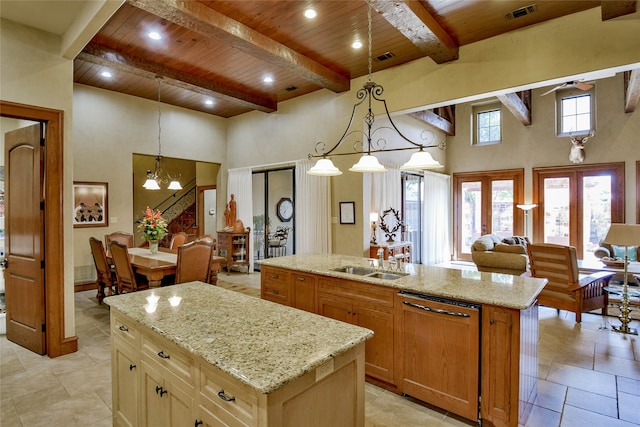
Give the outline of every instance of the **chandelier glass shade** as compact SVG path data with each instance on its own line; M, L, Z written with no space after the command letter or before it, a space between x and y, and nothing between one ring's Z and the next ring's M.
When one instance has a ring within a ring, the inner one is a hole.
M363 86L356 94L358 100L354 105L348 125L342 136L334 146L328 149L326 143L318 142L315 146L314 152L308 155L309 159L320 158L307 174L319 176L336 176L342 173L329 158L331 156L361 154L361 159L348 170L355 172L367 172L371 173L386 172L387 170L379 161L375 154L383 152L389 152L418 149L411 157L409 161L400 167L399 169L413 171L439 168L444 167L423 149L437 147L443 150L446 146L445 141L435 144L423 137L426 131L422 132L423 143L415 142L407 137L397 128L390 115L386 102L382 97L384 88L372 81L372 8L371 1L367 0L368 34L368 79ZM386 142L383 138L373 139L373 135L381 129L388 129L393 131L405 142L409 143L409 147L391 148L386 148ZM381 103L389 126L381 126L374 129L375 117L372 106L373 101ZM363 119L366 126L364 130L351 130L358 107L365 103L367 110ZM335 152L347 138L355 134L361 134L363 141L356 141L353 152Z
M161 167L162 156L161 155L161 77L156 77L158 85L158 153L155 159L154 171L147 170L147 178L142 187L148 190L161 190L160 184L170 183L167 188L170 190L181 190L182 187L179 181L179 175L175 177L171 177L168 172L165 174Z

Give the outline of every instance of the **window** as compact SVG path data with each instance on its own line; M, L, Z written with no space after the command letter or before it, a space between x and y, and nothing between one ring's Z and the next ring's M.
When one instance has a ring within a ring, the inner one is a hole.
M533 199L540 205L534 211L534 241L575 246L580 259L594 258L593 252L605 236L611 222L624 222L624 163L594 165L551 168L534 168L533 173Z
M402 217L405 224L405 231L409 233L410 239L412 243L412 263L422 263L421 251L422 247L422 210L424 195L424 176L405 172L401 172L402 190ZM402 240L405 240L403 236Z
M557 104L557 122L558 136L566 136L586 134L595 128L595 113L594 104L595 93L592 89L586 92L578 89L569 89L571 90L558 91L556 100Z
M485 104L473 107L474 126L473 127L473 143L477 145L492 144L501 142L501 108L499 103L492 103L490 104Z
M522 199L524 180L524 172L521 168L515 170L489 171L454 174L454 223L457 259L471 259L471 247L474 241L481 235L491 233L504 237L510 237L514 235L521 235L523 231L523 224L521 211L515 207Z

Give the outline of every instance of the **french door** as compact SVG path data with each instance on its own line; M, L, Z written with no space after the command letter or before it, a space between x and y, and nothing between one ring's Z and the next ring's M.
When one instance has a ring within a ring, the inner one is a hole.
M421 253L422 245L422 219L423 215L422 211L424 196L424 176L403 172L401 173L402 189L402 216L405 227L405 231L408 235L412 244L412 263L422 263L422 257ZM405 240L404 235L401 240Z
M624 210L624 162L606 164L571 166L551 168L533 168L533 196L538 206L533 212L534 230L534 241L574 246L580 259L594 258L593 253L606 234L611 223L621 223L625 221Z
M523 216L515 206L522 200L524 171L520 169L513 170L487 171L454 174L454 223L456 259L471 260L471 247L474 241L481 235L492 233L504 237L523 234Z

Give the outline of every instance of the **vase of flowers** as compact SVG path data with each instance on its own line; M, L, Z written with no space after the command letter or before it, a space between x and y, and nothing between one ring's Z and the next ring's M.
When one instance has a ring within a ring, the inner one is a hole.
M148 206L144 212L144 216L137 227L143 234L143 238L149 242L149 248L151 253L157 253L159 241L167 234L167 222L162 216L160 210L158 210L154 213Z

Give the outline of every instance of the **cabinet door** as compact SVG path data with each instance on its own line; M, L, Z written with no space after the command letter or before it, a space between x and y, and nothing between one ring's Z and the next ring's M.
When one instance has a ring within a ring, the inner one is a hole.
M113 403L114 425L130 427L137 426L138 392L138 374L139 370L138 366L139 362L136 351L121 342L116 341L113 343L112 360L112 364L114 373L113 378Z
M381 380L393 383L394 377L393 372L394 350L393 352L394 333L393 314L383 312L360 306L354 305L353 310L356 314L356 324L360 326L374 331L374 336L365 342L365 373Z
M141 384L140 389L141 419L140 426L156 427L169 426L169 416L168 405L165 404L167 390L166 392L164 379L158 371L143 361L141 361Z
M517 387L515 396L511 393L518 376L518 362L517 353L513 350L518 348L517 341L513 342L514 315L510 311L496 307L490 307L483 312L482 373L483 378L482 387L482 417L497 426L517 425L518 402Z
M348 323L353 323L354 319L354 315L351 304L321 295L318 299L319 306L318 309L318 314L341 321Z
M316 281L314 276L299 274L292 274L293 300L293 307L313 313L315 313L315 304L316 296L315 291Z

